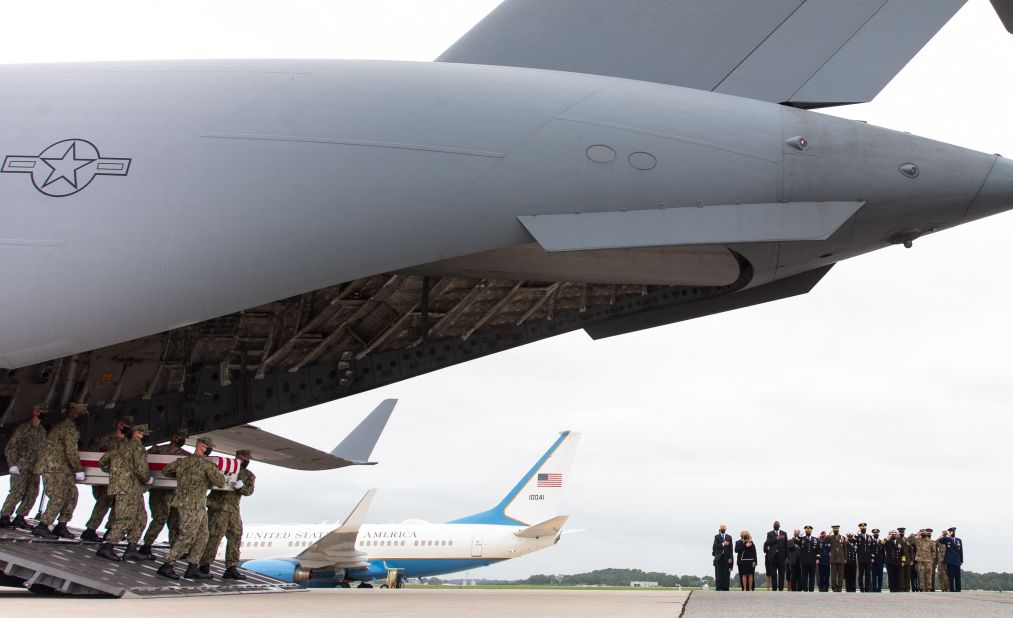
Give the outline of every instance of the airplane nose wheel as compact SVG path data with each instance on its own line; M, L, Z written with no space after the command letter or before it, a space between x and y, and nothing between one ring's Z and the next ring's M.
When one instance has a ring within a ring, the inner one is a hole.
M343 588L350 588L350 584L346 581L342 581L337 583L337 586Z
M365 588L366 589L370 589L374 587L371 584L366 582L362 582L356 587L361 589Z

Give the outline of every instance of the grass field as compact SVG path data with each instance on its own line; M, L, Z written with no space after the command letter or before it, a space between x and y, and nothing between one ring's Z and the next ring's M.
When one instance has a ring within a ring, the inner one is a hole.
M433 586L427 585L412 584L406 586L407 588L422 589L514 589L521 590L525 589L536 590L624 590L649 591L678 591L678 588L653 587L607 586L550 586L528 585L512 585L508 584L496 585L476 585L472 586L456 585L437 585ZM682 591L700 590L700 588L686 587L682 587Z

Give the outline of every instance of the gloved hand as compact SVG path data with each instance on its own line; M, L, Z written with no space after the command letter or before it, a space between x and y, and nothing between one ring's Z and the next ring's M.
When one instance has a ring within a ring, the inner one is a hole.
M82 482L85 480L86 476L84 472L80 471L75 473L75 480L78 482Z
M243 489L244 485L243 481L239 480L237 480L233 485L234 489L238 490Z
M154 481L154 478L150 476L146 484L149 486L153 485Z
M15 465L11 466L10 465L9 471L11 475L16 475L20 473L20 471L19 466Z

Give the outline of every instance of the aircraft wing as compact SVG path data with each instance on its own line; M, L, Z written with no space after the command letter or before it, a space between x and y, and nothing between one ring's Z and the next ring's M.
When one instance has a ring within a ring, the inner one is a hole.
M669 84L810 108L870 101L911 59L964 4L966 0L651 0L506 0L439 57L437 61L537 68L596 74ZM1007 26L1013 29L1013 9L1010 0L992 0Z
M243 425L192 436L189 441L192 445L203 434L212 438L217 452L233 454L240 449L253 449L257 461L292 469L308 471L335 469L352 465L375 465L368 460L396 404L396 399L383 400L335 449L328 453L263 430L251 425Z
M308 568L316 568L331 567L348 569L368 567L368 563L364 559L365 553L355 549L355 544L360 527L375 495L377 489L370 489L339 527L321 538L298 555L299 564Z

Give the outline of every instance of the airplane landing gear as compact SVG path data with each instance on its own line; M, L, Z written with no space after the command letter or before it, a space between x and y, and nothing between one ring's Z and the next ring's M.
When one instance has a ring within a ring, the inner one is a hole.
M342 581L337 583L337 586L346 589L351 587L349 583L350 582Z
M364 589L369 589L373 588L372 584L366 582L362 582L356 587L361 589L366 588Z

